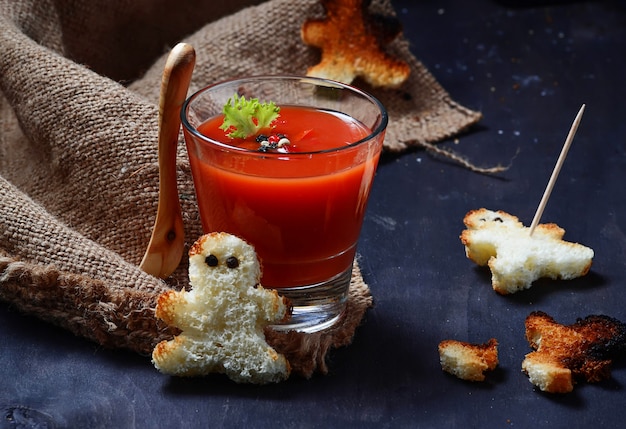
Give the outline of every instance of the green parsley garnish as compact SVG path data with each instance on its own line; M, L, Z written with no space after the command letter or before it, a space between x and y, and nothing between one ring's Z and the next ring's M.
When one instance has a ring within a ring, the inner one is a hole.
M257 135L261 130L270 128L272 122L278 118L280 109L274 102L262 103L255 97L247 101L243 95L239 98L235 93L234 97L229 99L223 109L224 121L220 128L227 132L227 136L231 138L246 138Z

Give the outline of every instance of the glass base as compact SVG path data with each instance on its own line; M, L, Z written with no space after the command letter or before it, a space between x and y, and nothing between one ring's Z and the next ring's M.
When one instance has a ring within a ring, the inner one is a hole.
M332 326L340 319L346 307L352 272L352 266L349 269L329 280L321 283L299 287L277 289L279 294L289 299L292 306L292 316L281 324L277 324L270 326L277 331L287 331L294 330L309 333L317 332Z

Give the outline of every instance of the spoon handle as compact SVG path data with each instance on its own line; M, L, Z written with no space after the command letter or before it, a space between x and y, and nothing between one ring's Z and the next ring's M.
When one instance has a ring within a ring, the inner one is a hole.
M173 48L168 57L163 72L160 95L159 110L158 157L159 169L159 192L157 213L149 244L140 266L142 270L157 277L165 278L171 275L178 266L182 257L184 248L184 231L180 204L177 186L176 159L178 139L180 127L180 111L186 98L195 62L195 51L190 44L180 43Z

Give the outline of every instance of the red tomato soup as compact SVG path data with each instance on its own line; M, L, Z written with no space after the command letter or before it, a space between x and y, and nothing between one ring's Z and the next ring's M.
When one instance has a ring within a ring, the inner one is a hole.
M266 287L276 288L308 285L324 281L348 269L353 261L369 192L378 161L378 155L383 136L377 136L377 140L340 150L329 150L362 140L371 134L371 130L347 115L299 107L282 106L280 116L271 132L284 134L291 142L278 151L266 153L258 152L259 142L229 139L219 127L224 119L220 116L209 120L198 127L200 133L212 139L240 149L235 149L208 143L197 138L194 145L187 145L204 230L228 232L244 239L254 246L261 261L263 271L261 283ZM195 137L187 135L188 142ZM326 151L321 153L305 153L305 152Z

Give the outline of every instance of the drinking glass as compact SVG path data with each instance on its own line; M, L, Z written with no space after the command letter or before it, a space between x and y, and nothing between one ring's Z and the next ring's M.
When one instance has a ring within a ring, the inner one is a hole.
M231 80L205 87L188 98L181 111L182 124L203 228L206 233L216 231L232 233L254 246L262 266L261 286L275 289L290 300L292 311L290 318L273 329L313 332L330 327L339 320L345 310L357 244L388 121L386 109L376 98L355 87L323 79L298 76L257 76ZM208 137L202 127L221 115L224 105L236 95L276 103L286 115L288 109L297 108L290 120L300 119L301 107L309 112L297 132L320 133L324 141L321 149L266 151L234 144L222 131L224 138ZM335 138L341 130L329 127L355 127L363 131L354 141L341 141ZM340 125L327 123L328 115L341 118Z

